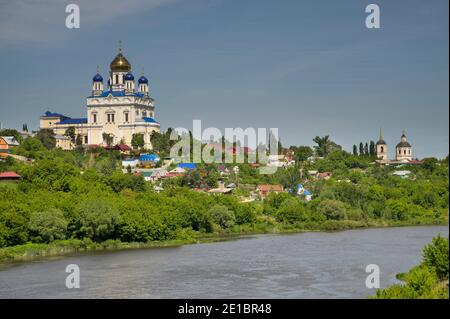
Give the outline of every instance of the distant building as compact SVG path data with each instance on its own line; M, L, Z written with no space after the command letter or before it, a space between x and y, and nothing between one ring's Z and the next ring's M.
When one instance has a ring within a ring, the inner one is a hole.
M297 187L297 195L302 196L304 196L305 200L308 201L312 200L312 194L309 190L305 189L303 185L302 184L298 184Z
M20 180L21 176L15 172L11 172L11 171L9 172L4 172L0 173L0 181L15 181Z
M261 198L266 198L269 194L270 193L280 193L284 191L283 188L283 186L278 184L273 185L265 184L261 184L263 185L258 185L257 190L258 193Z
M401 137L401 141L397 144L396 149L396 160L399 161L411 161L412 159L412 146L408 143L405 131L403 131L403 133Z
M137 81L137 88L134 76L131 72L131 64L124 56L120 47L119 52L110 64L109 79L104 87L103 78L97 71L92 80L92 93L87 99L87 118L72 118L61 114L48 111L40 118L40 129L51 129L59 136L63 136L68 128L74 128L76 135L81 137L82 145L93 145L122 144L131 145L131 141L134 134L142 134L144 141L144 148L152 149L150 138L153 132L160 132L160 125L155 119L155 106L154 99L150 97L148 80L143 74ZM67 150L74 147L74 143L68 143L66 139L57 138L57 146Z
M380 134L379 139L376 144L376 154L377 158L381 160L386 161L388 160L388 148L387 144L384 140L382 136L382 131L380 127Z
M408 163L420 165L422 163L419 161L414 161L412 157L412 148L411 144L407 141L407 137L405 131L402 133L400 142L396 145L395 152L395 156L393 160L388 159L388 146L382 136L382 132L380 128L380 134L379 139L376 144L376 155L378 159L377 162L383 165L389 165L399 163Z

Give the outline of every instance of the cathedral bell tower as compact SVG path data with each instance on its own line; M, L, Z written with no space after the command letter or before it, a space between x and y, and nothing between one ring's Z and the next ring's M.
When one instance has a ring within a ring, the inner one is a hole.
M376 144L376 155L378 159L384 160L388 160L388 149L387 145L382 136L382 130L380 127L380 134L379 139Z

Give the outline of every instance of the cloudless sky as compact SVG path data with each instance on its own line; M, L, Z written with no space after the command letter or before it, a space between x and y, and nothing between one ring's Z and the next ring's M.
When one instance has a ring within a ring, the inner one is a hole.
M156 101L156 118L164 129L171 127L191 128L193 119L201 119L204 127L215 126L223 131L225 127L277 127L284 145L313 145L312 138L317 135L328 135L347 150L361 141L377 140L381 125L391 158L404 128L416 157L447 156L449 145L449 93L448 0L371 1L293 0L132 0L124 1L102 0L59 1L55 0L33 1L0 1L0 119L4 127L20 128L26 122L30 129L38 129L39 118L47 109L74 117L86 117L86 97L90 95L92 78L98 64L105 79L109 70L109 64L116 54L118 41L123 40L124 54L132 65L134 75L138 77L143 66L150 83L152 96ZM65 7L70 2L79 4L81 13L81 29L67 29ZM365 8L368 3L377 3L381 10L381 29L367 29Z

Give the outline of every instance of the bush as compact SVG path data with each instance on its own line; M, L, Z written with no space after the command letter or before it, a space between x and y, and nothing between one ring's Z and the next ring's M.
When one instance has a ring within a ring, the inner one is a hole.
M342 220L346 219L346 209L345 204L337 200L324 200L318 204L317 208L318 212L322 213L327 219L332 220Z
M30 232L32 239L36 242L43 242L48 243L60 239L64 239L66 232L68 224L66 220L62 211L57 209L51 209L46 211L33 213L30 218L29 226Z
M226 206L218 205L214 205L209 211L214 222L223 228L228 228L232 227L235 223L235 216L233 212L229 210Z
M87 237L96 242L102 241L108 239L116 237L114 236L119 222L119 213L112 205L101 199L95 199L93 200L88 200L80 204L75 213L75 220L80 238Z
M308 214L304 206L300 203L298 199L294 198L289 198L284 201L280 206L276 214L276 219L282 222L292 224L299 222L305 222L308 218Z
M426 246L423 251L424 264L435 269L437 275L439 279L449 278L449 240L439 236L433 238L432 243Z

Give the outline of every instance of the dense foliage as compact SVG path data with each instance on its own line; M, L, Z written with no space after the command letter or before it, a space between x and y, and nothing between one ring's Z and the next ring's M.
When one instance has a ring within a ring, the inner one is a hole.
M246 164L239 164L239 174L231 173L226 181L238 184L236 195L216 196L194 191L192 187L216 187L218 179L217 165L200 164L198 169L178 179L167 180L163 183L164 191L158 194L154 192L152 184L145 182L142 176L123 174L119 168L120 152L100 149L65 151L56 149L49 151L38 138L26 138L14 152L35 159L34 163L21 163L10 158L0 163L0 171L15 170L23 177L19 183L0 183L0 247L19 245L29 243L46 243L63 239L87 239L97 242L112 240L143 242L193 238L211 233L231 233L298 230L329 230L371 226L417 224L440 224L448 222L448 158L442 161L429 158L423 166L407 168L413 171L415 178L403 179L391 174L392 168L382 168L372 163L370 158L352 155L341 150L328 139L319 139L321 152L328 156L314 161L307 160L313 150L301 146L297 166L280 169L273 175L260 175L256 167ZM314 194L314 199L309 202L291 193L270 194L265 201L242 203L239 196L246 196L253 185L265 183L279 183L292 192L300 181ZM328 171L334 175L330 180L316 180L308 175L309 170ZM167 146L161 136L155 135L154 140L160 139L159 147L164 150Z
M423 260L421 264L411 269L408 273L399 275L399 278L406 283L400 284L393 285L385 289L380 289L373 298L386 299L449 299L448 283L449 275L449 243L448 239L439 236L432 239L432 243L426 246L423 251Z

